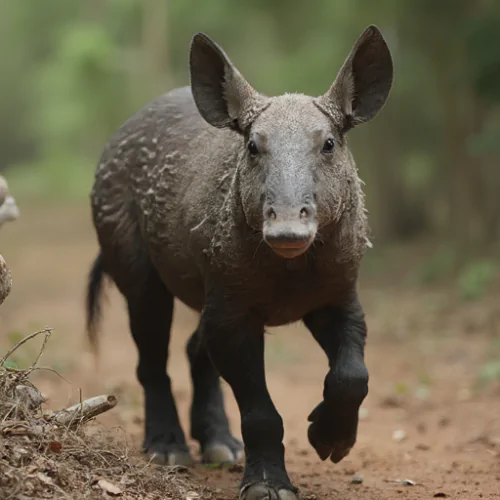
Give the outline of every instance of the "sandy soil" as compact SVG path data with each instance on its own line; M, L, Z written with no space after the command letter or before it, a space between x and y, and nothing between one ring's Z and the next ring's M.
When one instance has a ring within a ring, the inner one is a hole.
M307 440L307 415L320 400L327 366L325 356L303 327L298 325L272 330L268 337L266 357L270 391L285 423L286 460L292 479L304 497L310 499L415 499L425 498L500 499L500 389L497 381L481 388L477 386L478 375L492 355L500 356L496 341L500 333L500 317L497 295L477 304L460 304L446 291L414 291L403 285L379 287L377 281L362 283L362 297L367 313L369 336L366 357L371 376L370 393L364 404L357 445L346 459L337 465L319 460ZM11 295L0 310L0 353L20 336L45 326L54 327L54 333L42 363L55 369L71 383L65 382L51 372L39 372L35 383L50 397L49 406L59 406L83 398L111 391L120 399L117 408L98 419L102 426L125 429L132 450L138 453L142 431L142 394L134 376L136 352L129 333L123 301L114 289L109 290L101 341L101 363L97 368L85 340L83 299L86 274L97 248L87 206L25 208L18 222L1 228L1 251L13 273L14 287ZM185 432L189 432L187 421L191 391L184 345L196 322L196 315L177 305L169 369ZM191 473L195 479L212 490L215 498L236 499L241 472L197 467ZM227 406L234 431L239 436L239 415L230 391L225 386ZM37 349L36 343L19 352L15 361L20 365L29 363ZM351 484L355 475L364 477L362 484ZM394 439L394 432L405 435L403 440ZM401 483L407 479L415 485Z

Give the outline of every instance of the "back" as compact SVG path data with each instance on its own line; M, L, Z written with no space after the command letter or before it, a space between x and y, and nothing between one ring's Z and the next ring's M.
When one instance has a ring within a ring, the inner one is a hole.
M91 197L94 220L101 246L107 248L121 259L125 266L133 265L142 251L147 247L148 255L169 288L189 306L200 309L202 304L203 286L201 272L203 248L210 243L204 240L204 232L194 234L189 230L201 222L208 211L213 212L222 206L224 199L220 185L231 165L230 161L219 161L218 157L229 158L234 132L213 128L201 117L196 107L189 87L183 87L164 94L146 105L127 121L114 133L105 147L98 165ZM210 229L206 227L206 237L210 237Z

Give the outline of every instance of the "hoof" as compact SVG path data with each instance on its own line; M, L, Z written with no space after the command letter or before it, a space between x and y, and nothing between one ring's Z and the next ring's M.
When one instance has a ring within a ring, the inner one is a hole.
M190 466L194 465L194 461L189 452L185 451L178 451L162 452L152 451L147 453L148 456L151 462L155 464L161 465L176 466L174 465L183 466Z
M243 446L238 441L238 445L231 447L223 443L214 442L214 443L209 444L204 448L202 459L204 463L210 463L231 464L239 462L244 456Z
M338 463L347 456L355 444L357 435L358 413L357 409L351 416L331 414L328 411L326 405L322 401L313 411L308 419L311 423L308 429L308 438L310 443L316 451L320 459L324 461L328 458L334 463Z
M292 491L285 489L281 489L277 490L271 486L262 483L258 484L255 484L242 488L239 496L240 500L298 500L298 496Z

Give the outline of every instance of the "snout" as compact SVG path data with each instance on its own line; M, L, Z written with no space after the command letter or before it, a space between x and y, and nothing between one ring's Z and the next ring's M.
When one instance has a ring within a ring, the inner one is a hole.
M265 214L263 233L264 240L276 254L284 258L291 259L300 256L308 250L315 238L317 227L315 219L315 212L312 208L308 207L297 210L287 210L288 213L280 213L273 208L268 209Z

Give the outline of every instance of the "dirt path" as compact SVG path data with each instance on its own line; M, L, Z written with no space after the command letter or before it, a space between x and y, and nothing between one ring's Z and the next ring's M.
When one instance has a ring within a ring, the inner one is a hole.
M301 325L273 330L269 336L266 351L269 389L285 423L286 460L292 479L306 499L410 499L431 498L500 499L500 391L497 382L481 390L475 388L477 375L495 347L494 336L498 337L498 314L485 304L458 310L446 306L446 296L387 289L381 291L367 283L362 294L370 330L366 361L371 374L369 396L365 402L357 446L341 464L322 463L307 442L307 415L321 398L326 362L324 355ZM86 272L96 250L96 246L86 207L24 209L21 220L1 229L2 252L14 275L14 290L0 311L0 350L19 336L47 325L55 329L50 347L44 355L43 365L51 366L72 382L70 386L51 373L40 373L37 384L50 398L50 405L58 406L79 398L79 387L85 396L112 391L119 397L119 406L99 420L104 425L124 428L130 436L133 449L139 449L142 429L142 394L134 376L136 353L129 334L122 300L115 290L110 290L103 327L101 364L97 370L87 348L83 332L83 295ZM187 421L191 391L183 345L196 324L196 316L179 305L176 312L169 370L185 431L189 432ZM241 473L197 467L192 473L201 483L210 485L221 499L236 499ZM239 436L239 416L232 396L226 386L227 406L235 433ZM16 360L20 365L30 360L36 346L31 346ZM403 431L406 438L400 441L393 439L394 431ZM354 475L364 476L363 484L350 484ZM407 479L414 481L416 485L404 485L396 481Z

